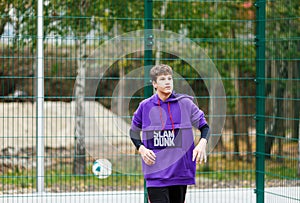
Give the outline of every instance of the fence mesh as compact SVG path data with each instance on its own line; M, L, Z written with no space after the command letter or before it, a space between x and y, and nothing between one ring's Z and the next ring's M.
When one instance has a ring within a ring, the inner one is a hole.
M266 124L266 141L265 146L266 168L265 172L266 186L273 185L277 186L283 189L273 192L266 188L266 199L273 198L279 201L299 201L299 172L299 85L299 25L299 3L291 1L287 2L283 1L268 1L266 13L266 63L266 110L265 114ZM291 186L295 187L291 189L286 189Z

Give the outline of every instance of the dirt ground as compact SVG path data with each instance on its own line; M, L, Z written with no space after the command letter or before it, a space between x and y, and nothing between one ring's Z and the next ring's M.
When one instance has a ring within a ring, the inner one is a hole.
M29 102L12 102L10 103L0 103L0 147L1 149L9 147L23 148L36 146L36 104ZM44 115L44 130L45 146L50 147L66 147L73 146L74 142L75 116L75 102L45 102ZM85 102L85 129L86 141L94 142L96 138L100 137L99 139L105 135L109 135L110 136L105 138L110 142L125 143L129 142L127 135L130 125L120 119L110 111L97 102Z

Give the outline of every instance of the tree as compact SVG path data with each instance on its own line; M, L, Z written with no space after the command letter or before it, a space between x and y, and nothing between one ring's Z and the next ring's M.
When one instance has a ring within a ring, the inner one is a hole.
M0 36L2 36L4 32L4 29L7 24L8 23L12 21L11 16L9 14L10 8L10 4L5 2L6 1L1 1L0 4L0 11L1 15L0 22Z
M265 146L267 155L270 159L272 151L272 147L277 137L278 139L278 154L281 158L283 151L282 146L282 137L286 137L287 130L291 128L292 136L295 140L299 139L299 130L297 133L297 129L299 125L299 101L294 98L298 98L297 83L297 79L293 82L290 83L286 82L288 78L300 78L296 70L298 69L297 62L292 60L297 57L295 50L299 49L299 42L292 39L300 34L299 26L297 26L297 20L294 19L295 16L299 16L299 11L300 3L297 1L289 1L283 6L274 2L270 2L267 4L268 8L267 17L270 23L267 24L266 35L269 40L269 43L266 50L266 58L268 58L267 65L267 70L268 78L275 78L272 80L267 80L267 93L270 97L274 97L274 100L267 100L267 107L273 107L268 110L273 117L269 120L267 127L267 134ZM291 103L293 106L292 112L289 112L284 102L285 102L286 95L292 95L293 99ZM289 115L295 119L291 122L284 122L283 118ZM286 88L292 83L293 88ZM283 159L276 159L281 161Z
M69 27L75 38L75 46L77 61L78 74L75 85L75 95L76 106L75 115L76 119L75 124L75 156L73 164L73 174L84 174L85 172L86 161L85 152L86 151L84 138L86 130L85 129L85 96L94 96L92 95L86 95L87 91L86 86L87 79L85 74L87 70L85 60L88 55L86 45L87 41L86 37L92 30L96 30L96 33L101 33L110 36L116 34L112 28L115 26L121 25L122 31L127 31L138 27L135 21L132 20L125 23L118 23L117 18L127 17L126 15L130 13L136 14L139 9L140 1L136 1L126 2L122 1L106 2L102 0L93 1L89 0L82 0L79 2L69 0L65 4L63 0L60 2L66 17L70 17L72 17L70 21L69 18L64 19L60 22L64 31L60 34L66 34ZM122 67L120 67L121 76L124 73ZM108 22L107 18L113 19ZM125 8L127 12L123 12ZM101 14L105 14L102 17Z
M266 153L266 157L271 158L271 149L275 139L275 136L284 136L285 134L285 128L283 119L284 115L284 109L283 100L286 87L285 81L279 80L275 87L275 99L276 97L274 108L274 118L272 122L267 131L266 144L265 149ZM277 77L282 77L283 79L287 78L287 70L285 66L279 64L279 67L274 66L277 72ZM279 156L282 156L282 141L283 140L279 139L278 144ZM277 159L280 160L282 159Z
M97 12L101 13L105 13L102 1L82 0L78 2L69 0L71 1L64 1L58 2L59 6L62 11L59 24L62 28L59 33L64 36L71 33L74 37L75 41L75 49L77 64L77 76L76 81L74 85L75 109L75 147L74 145L75 152L73 164L73 174L85 174L86 164L86 159L85 132L86 134L85 123L86 120L85 115L85 104L86 96L91 96L86 94L88 90L86 88L86 61L85 61L88 56L87 47L86 49L87 41L87 36L93 29L97 31L96 25L100 27L102 22L102 21L95 20L95 16L94 16Z
M293 105L295 109L294 114L293 137L296 141L298 138L298 170L297 175L300 176L300 131L300 127L299 123L300 117L300 101L295 99L294 99L293 103L295 104ZM299 82L300 76L300 71L299 69L300 65L300 61L297 61L296 64L296 68L294 68L294 78L297 78L293 93L293 98L300 98L300 90L299 92L300 86L300 80ZM298 42L298 52L300 52L300 42Z
M245 140L247 147L247 160L251 162L252 153L252 149L248 131L249 123L249 116L256 111L247 108L249 99L242 97L254 94L254 84L249 86L247 78L254 77L255 67L254 60L255 52L255 48L248 40L249 31L254 30L254 25L251 23L255 17L254 12L255 7L249 2L242 3L218 2L181 2L181 6L178 6L178 3L168 2L168 10L172 11L165 14L165 19L176 19L174 20L164 20L160 15L160 6L163 7L162 3L158 4L154 10L154 17L162 19L158 21L154 21L154 28L160 28L159 23L163 23L166 30L171 30L178 33L185 33L186 36L194 40L207 51L208 55L213 59L237 59L235 60L216 60L215 62L218 69L222 76L226 78L234 77L237 80L224 80L224 83L227 95L232 97L228 99L228 113L232 114L236 112L237 116L232 118L232 123L234 134L235 157L240 158L238 152L240 151L239 140ZM194 77L193 73L188 74L187 67L181 67L184 71L184 76L190 78ZM197 81L190 81L192 87ZM228 39L228 42L223 42L222 39ZM196 87L195 92L198 96L198 90ZM236 20L233 24L231 20ZM186 19L182 21L179 19ZM238 97L235 95L241 95Z
M93 13L105 13L102 6L104 1L95 1L91 2L82 0L80 3L72 1L57 1L44 1L44 40L46 36L52 35L61 37L73 35L75 39L75 45L79 77L75 86L76 94L76 98L78 103L76 111L77 118L84 116L83 106L82 102L84 101L84 86L85 82L83 77L85 72L85 65L84 60L86 56L86 36L92 29L97 30L98 27L92 27L95 25L103 24L102 19L100 18L93 21ZM36 49L36 44L37 22L36 24L37 14L36 3L32 1L12 0L7 2L1 0L0 7L1 15L4 15L0 20L0 35L3 34L4 27L7 23L11 23L14 28L14 39L12 45L14 51L18 43L29 46L33 56ZM76 137L79 137L78 142L78 151L83 154L84 145L84 141L81 139L84 131L84 122L77 120ZM74 164L74 166L79 167L73 170L79 173L83 173L84 169L84 164L82 168L79 164ZM83 157L79 154L79 159ZM95 7L96 2L99 6Z

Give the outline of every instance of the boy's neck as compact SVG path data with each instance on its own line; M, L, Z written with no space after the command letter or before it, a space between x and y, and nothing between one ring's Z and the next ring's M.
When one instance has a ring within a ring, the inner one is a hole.
M166 94L161 92L157 92L158 96L162 101L166 101L170 96L172 93L170 93Z

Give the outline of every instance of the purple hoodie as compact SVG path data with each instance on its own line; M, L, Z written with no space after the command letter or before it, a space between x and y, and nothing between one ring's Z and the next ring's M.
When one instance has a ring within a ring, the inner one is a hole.
M142 130L142 141L145 147L152 150L156 155L156 160L154 165L148 166L142 160L142 167L147 187L161 187L175 185L188 185L195 184L195 179L196 163L192 161L192 157L194 146L194 138L192 128L193 126L199 129L207 123L203 112L193 103L193 98L187 95L173 93L166 101L160 100L157 94L141 102L133 117L131 129L134 131L138 131Z

